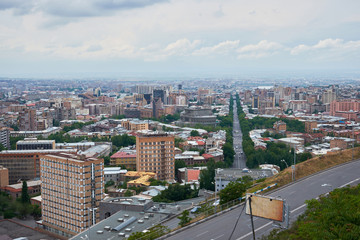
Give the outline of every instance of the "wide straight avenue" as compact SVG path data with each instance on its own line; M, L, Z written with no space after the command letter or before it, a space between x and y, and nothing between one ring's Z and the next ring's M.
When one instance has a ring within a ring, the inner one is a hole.
M238 116L237 111L237 105L235 100L234 99L233 110L233 145L235 153L233 165L233 168L239 168L241 169L246 168L246 159L242 146L242 135L243 137L241 130Z
M360 159L352 162L330 169L304 179L300 179L296 182L269 194L268 196L284 198L290 207L290 222L295 221L297 217L305 211L306 207L305 201L316 198L321 195L331 191L335 188L345 187L347 185L354 185L360 183L360 177L359 173L360 165ZM185 230L166 239L175 240L191 239L198 240L216 240L229 239L243 206L240 207L211 219L200 224ZM250 216L246 215L244 210L241 216L233 235L230 239L237 240L253 239L251 228ZM274 227L274 222L269 220L254 217L254 221L256 238L269 234Z

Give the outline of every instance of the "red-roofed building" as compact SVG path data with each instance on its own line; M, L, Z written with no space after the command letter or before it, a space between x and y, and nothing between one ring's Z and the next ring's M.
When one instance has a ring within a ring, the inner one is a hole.
M205 153L202 155L206 160L210 160L208 159L213 158L213 155Z
M6 193L12 196L13 199L15 199L19 197L21 197L22 187L22 182L20 183L14 184L5 186L5 187L0 188L1 191ZM27 181L28 190L28 194L30 195L39 194L41 191L41 182L40 180L36 180L34 181Z
M125 168L130 169L136 169L136 153L122 152L117 152L110 157L110 165L116 166L121 165L125 166Z
M214 159L215 162L223 161L224 159L222 152L210 152L213 154L205 153L201 156L204 157L206 162L207 162L211 159Z
M188 169L187 172L187 182L193 181L197 181L199 180L200 170L192 169Z
M204 140L203 139L203 138L199 136L195 136L193 137L191 136L187 138L187 140L192 141Z

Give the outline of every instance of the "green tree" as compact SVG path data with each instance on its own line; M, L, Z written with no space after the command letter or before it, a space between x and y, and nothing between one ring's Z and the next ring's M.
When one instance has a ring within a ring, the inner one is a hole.
M12 125L9 127L15 130L13 131L19 131L19 127L16 125Z
M36 220L40 219L42 215L41 210L41 209L38 205L34 204L36 205L33 205L32 212L31 214L34 218Z
M192 198L197 196L198 192L198 189L192 190L190 185L186 184L187 185L181 185L178 183L175 184L172 184L168 186L168 188L164 190L158 195L154 197L153 196L153 201L156 202L170 202L179 201Z
M359 212L360 196L360 185L353 187L347 187L339 189L336 189L326 196L321 196L318 200L314 199L307 201L307 208L304 214L300 216L296 222L292 225L290 229L282 231L280 230L275 230L271 232L269 236L266 236L261 239L273 240L300 239L339 239L346 240L359 239L360 233L360 216Z
M199 132L197 130L193 130L190 132L190 136L193 137L200 136Z
M27 183L28 182L24 181L23 182L22 188L21 201L23 204L30 203L30 197L28 193L28 188Z
M249 180L249 176L244 176L246 177L241 178L236 181L230 182L225 188L221 190L219 194L220 198L220 204L223 204L239 198L242 197L246 190L251 184L251 177Z
M27 203L22 203L18 205L18 209L19 217L25 219L28 214L32 213L32 209L31 204Z
M186 167L186 165L185 161L181 160L175 160L175 177L177 181L180 181L180 179L178 179L178 169L181 168Z
M164 235L170 231L171 230L167 227L161 225L157 225L149 229L149 231L145 233L143 232L136 232L132 233L128 239L129 240L153 240L158 238Z
M0 151L6 150L6 149L0 142Z
M233 164L235 152L231 143L228 142L224 144L222 148L224 157L224 160L227 165L230 166Z
M214 179L215 177L215 161L212 159L211 158L207 164L207 169L202 170L200 173L200 188L203 189L203 188L209 190L214 191L215 189Z
M191 221L191 218L189 216L189 212L188 210L184 210L180 216L177 218L180 220L179 224L182 228L183 227Z
M149 179L150 185L151 186L166 186L167 183L168 182L159 180L152 178Z
M102 158L104 159L104 165L106 166L110 165L110 156L106 156Z
M125 197L131 197L133 194L131 190L130 192L129 188L124 194Z
M136 138L132 136L128 136L127 134L122 134L124 135L113 136L111 139L113 145L117 147L124 147L128 146L133 145L136 143Z

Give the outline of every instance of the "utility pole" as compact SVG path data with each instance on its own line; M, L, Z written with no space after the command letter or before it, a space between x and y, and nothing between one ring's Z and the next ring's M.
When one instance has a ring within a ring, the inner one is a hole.
M355 140L354 135L354 125L352 125L352 139L353 137L352 146L352 160L354 160L354 144Z
M296 148L294 144L294 158L293 173L293 181L297 180L296 179L295 174L296 176L295 172L296 173L295 169L296 170L295 166L296 164Z

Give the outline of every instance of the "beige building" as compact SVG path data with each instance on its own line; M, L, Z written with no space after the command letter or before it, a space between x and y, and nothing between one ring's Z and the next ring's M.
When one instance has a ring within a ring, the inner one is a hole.
M104 164L103 159L91 158L86 158L82 155L67 153L59 153L55 154L50 154L42 156L40 160L41 178L42 183L41 187L42 199L42 225L45 230L54 233L63 238L68 238L81 232L92 225L96 224L99 220L99 210L98 212L99 202L103 199L104 193Z
M115 165L117 166L122 165L126 167L124 168L131 169L136 169L136 155L135 153L123 152L117 152L110 157L110 165L115 166Z
M149 126L148 121L145 121L137 119L124 119L122 120L121 121L121 126L126 129L129 130L135 131L140 130L148 130L149 128Z
M312 133L314 128L317 128L317 121L306 121L305 124L305 132L310 133Z
M157 174L159 180L173 180L175 175L174 174L175 168L174 161L175 163L174 142L174 136L169 135L164 133L151 133L137 136L136 141L136 147L137 151L136 158L136 170L142 172L153 172Z
M285 132L287 128L286 123L282 121L278 121L274 123L273 127L276 132Z
M8 185L9 183L9 176L8 169L0 165L0 187L4 187Z
M8 169L9 179L9 184L14 184L21 180L29 180L40 177L40 158L42 155L55 153L62 152L76 152L76 150L70 149L63 149L59 150L51 149L47 149L43 150L9 150L0 152L0 165L2 165Z
M338 137L340 138L335 138L331 140L330 141L330 148L336 148L345 149L353 147L352 146L354 142L355 144L355 139L346 138Z

